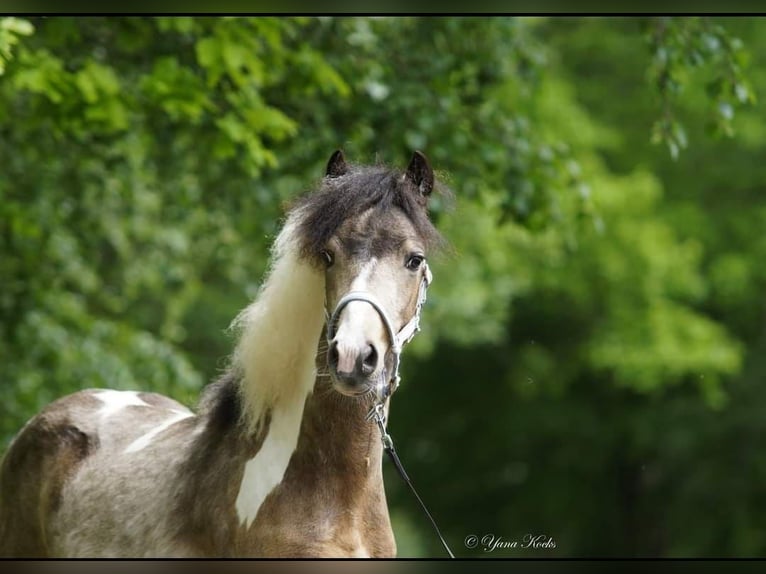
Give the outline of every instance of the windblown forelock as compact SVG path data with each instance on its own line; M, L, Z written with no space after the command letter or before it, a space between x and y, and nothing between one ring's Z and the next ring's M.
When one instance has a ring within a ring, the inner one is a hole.
M427 201L409 181L399 171L380 166L370 167L355 166L342 176L325 178L318 190L299 199L292 210L290 217L296 218L296 238L300 255L316 265L322 265L321 252L346 221L356 218L373 207L383 215L396 210L401 212L408 218L427 250L444 244L442 237L428 218Z

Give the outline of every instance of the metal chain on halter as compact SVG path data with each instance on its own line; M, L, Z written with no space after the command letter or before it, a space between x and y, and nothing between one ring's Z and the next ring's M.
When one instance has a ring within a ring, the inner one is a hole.
M424 262L424 275L419 287L418 299L413 317L396 334L385 310L371 293L359 291L349 292L340 299L331 316L325 311L327 322L327 339L329 343L335 337L335 325L343 308L354 300L368 303L378 312L385 327L391 342L392 364L391 375L387 383L379 386L376 390L376 401L365 418L376 423L380 432L383 447L401 477L413 493L451 559L454 555L446 542L435 521L415 489L395 450L392 438L386 429L385 403L399 386L400 380L399 369L401 353L404 345L410 342L420 329L419 321L422 308L426 301L427 289L433 280L429 266Z

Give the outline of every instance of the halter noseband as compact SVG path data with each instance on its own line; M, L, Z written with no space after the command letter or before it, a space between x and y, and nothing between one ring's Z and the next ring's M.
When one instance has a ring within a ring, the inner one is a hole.
M425 260L423 264L424 274L419 289L415 312L411 319L396 333L389 317L382 305L371 293L364 291L351 291L345 294L338 302L332 314L328 315L325 309L327 324L326 336L329 345L337 333L336 326L340 314L347 305L354 301L366 302L374 308L380 317L385 327L391 345L392 363L391 376L386 384L380 384L376 390L379 402L383 403L398 387L400 380L399 372L400 356L404 345L410 341L420 329L419 322L422 307L426 300L427 289L432 281L432 274Z

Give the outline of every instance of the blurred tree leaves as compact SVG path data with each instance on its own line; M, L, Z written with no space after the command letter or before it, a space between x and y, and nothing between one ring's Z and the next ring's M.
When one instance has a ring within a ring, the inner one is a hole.
M12 59L14 47L20 40L22 36L29 36L33 31L32 25L26 20L13 17L5 17L0 22L0 75L4 74L6 63Z
M432 213L454 250L433 260L435 279L424 314L424 330L408 350L402 367L405 381L391 416L395 439L419 485L441 499L432 503L455 542L471 532L540 529L555 537L561 555L696 553L710 547L709 529L730 541L713 553L760 552L758 514L746 510L759 495L753 485L739 485L725 470L755 455L749 437L762 426L754 412L764 371L763 302L766 210L762 198L764 131L754 94L766 85L761 54L766 52L759 24L698 18L619 19L465 18L73 18L0 18L0 364L0 433L4 445L30 415L58 396L84 387L147 388L192 404L201 386L222 368L231 344L223 330L257 289L285 204L316 183L331 152L341 146L353 161L404 164L414 148L424 150L456 197L454 205L435 196ZM439 553L395 479L388 481L397 533L406 552ZM728 485L714 500L740 513L732 526L745 537L730 536L702 513L704 493ZM670 538L690 516L696 526L678 538Z
M704 71L704 85L709 98L709 119L706 125L710 133L716 135L733 136L734 109L755 102L755 94L745 74L750 59L741 40L731 35L725 27L708 18L697 17L681 18L658 17L648 22L646 34L652 55L651 65L649 71L651 81L655 83L662 107L662 114L652 127L652 143L664 143L675 160L688 143L685 130L674 112L674 103L682 95L686 85L699 90L700 70Z

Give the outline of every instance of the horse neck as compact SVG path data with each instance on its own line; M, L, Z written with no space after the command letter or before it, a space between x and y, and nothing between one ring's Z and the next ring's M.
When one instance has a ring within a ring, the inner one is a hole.
M324 376L315 377L314 390L306 397L290 395L270 408L263 423L255 434L247 427L237 424L233 415L240 407L235 374L231 372L228 383L222 380L215 406L206 415L208 435L199 441L201 447L190 465L199 476L190 482L182 506L196 508L192 522L200 532L208 532L212 523L210 509L232 508L234 513L223 528L215 526L210 536L194 539L212 554L305 555L328 556L351 555L391 556L394 549L382 478L382 447L377 427L364 419L368 408L362 401L339 395ZM317 540L311 543L301 533L308 527L315 529ZM193 503L201 497L211 501L205 508ZM324 355L315 349L313 355Z
M311 396L306 400L297 447L292 456L276 501L265 515L261 515L260 532L281 532L282 542L275 545L275 549L285 543L292 542L305 549L294 553L321 556L393 556L395 551L382 474L382 445L377 427L365 418L368 408L364 401L343 396L336 392L326 378L319 376ZM316 534L315 542L308 547L302 533L308 527Z
M334 390L327 377L319 376L317 380L313 392L306 403L297 454L309 458L318 465L317 472L338 474L346 482L349 493L382 486L381 462L382 456L381 438L378 429L373 422L365 420L371 404L367 400L342 396ZM319 361L323 358L320 348Z
M278 473L285 482L295 481L301 484L322 484L323 496L336 499L331 503L348 509L367 505L370 499L379 500L383 490L382 465L382 444L378 428L365 418L371 405L368 400L343 396L334 390L324 367L326 360L326 346L322 337L310 357L317 362L312 390L305 395L296 393L284 396L269 409L266 418L267 423L255 434L245 433L240 436L241 445L247 451L256 453L251 460L255 469L257 460L267 461L271 469L280 468ZM263 480L254 473L253 480ZM282 451L278 454L275 445Z

